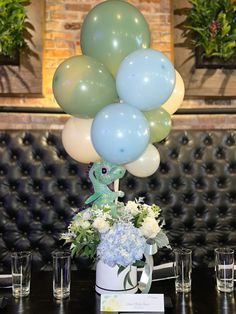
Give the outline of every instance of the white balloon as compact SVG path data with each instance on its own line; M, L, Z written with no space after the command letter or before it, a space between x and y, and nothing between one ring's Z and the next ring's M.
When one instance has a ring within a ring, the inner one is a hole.
M84 163L88 163L96 161L100 159L100 157L95 150L92 143L90 135L91 126L94 119L83 119L72 117L66 123L62 132L62 142L65 149L68 154L74 159L79 162Z
M181 76L177 70L176 73L176 80L174 89L171 95L168 99L164 104L162 104L161 108L165 109L170 115L174 114L182 104L184 98L185 90L184 82Z
M136 160L132 162L125 164L125 167L128 172L135 176L140 177L147 177L153 174L158 168L160 164L160 155L157 149L154 145L150 144L148 146L142 155Z

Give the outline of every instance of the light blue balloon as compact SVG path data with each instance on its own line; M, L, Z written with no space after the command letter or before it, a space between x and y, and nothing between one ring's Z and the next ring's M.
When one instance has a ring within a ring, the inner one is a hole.
M175 84L175 76L176 76L174 67L167 57L162 52L150 48L146 49L140 49L128 55L122 62L118 70L116 81L117 92L120 98L125 102L143 111L148 111L159 107L169 98L173 91Z
M105 160L117 164L124 164L136 160L145 150L149 142L149 125L144 115L137 109L125 103L114 103L105 107L97 113L92 124L91 131L91 137L93 145L98 154Z

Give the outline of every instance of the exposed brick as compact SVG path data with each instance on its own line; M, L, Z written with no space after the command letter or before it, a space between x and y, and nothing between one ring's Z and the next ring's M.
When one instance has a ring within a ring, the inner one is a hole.
M60 4L55 5L53 4L49 4L46 6L46 10L49 11L63 11L65 9L65 5L63 4L58 5Z
M65 12L67 13L62 12L64 13L55 12L57 13L52 12L51 15L51 19L54 20L61 20L65 21L70 20L75 20L79 17L78 16L77 14L69 13Z
M62 32L47 32L45 35L46 39L51 39L53 40L57 39L72 40L74 39L74 34L72 33L66 32L68 33Z
M64 30L64 25L63 21L48 21L50 22L46 23L45 28L46 32L49 31L60 31Z
M76 22L72 23L65 23L64 28L67 30L80 30L81 27L81 23L79 22Z
M55 47L58 48L74 49L75 45L74 41L55 41Z
M73 52L70 50L56 50L52 49L54 50L47 50L45 54L47 58L65 58L73 56Z
M45 48L47 49L50 48L48 49L52 48L55 48L56 44L55 46L55 41L51 40L45 40Z
M66 10L73 11L81 11L88 12L91 8L91 4L82 3L74 4L69 3L71 4L66 4Z

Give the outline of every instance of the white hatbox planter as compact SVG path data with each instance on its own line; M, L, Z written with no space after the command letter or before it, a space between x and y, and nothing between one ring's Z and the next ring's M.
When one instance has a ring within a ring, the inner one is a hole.
M137 280L137 267L133 266L131 266L130 277L132 285L132 286L127 282L126 286L124 288L124 283L125 277L128 272L130 269L130 267L128 267L124 270L118 275L118 266L112 267L109 266L105 264L101 261L99 260L96 266L96 285L95 289L97 293L101 294L118 293L136 293L138 289Z

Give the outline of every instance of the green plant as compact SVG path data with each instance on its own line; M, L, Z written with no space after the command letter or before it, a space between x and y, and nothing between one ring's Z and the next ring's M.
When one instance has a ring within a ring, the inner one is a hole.
M188 22L187 29L192 32L193 43L195 47L199 47L203 48L205 58L206 57L212 57L216 56L225 60L229 59L235 53L236 47L236 5L235 1L227 0L187 0L192 4L192 8L189 9L187 14Z
M29 4L29 0L0 0L0 54L13 58L15 56L16 52L27 46L26 45L26 42L24 37L24 33L26 29L26 17L27 19L25 5Z

